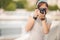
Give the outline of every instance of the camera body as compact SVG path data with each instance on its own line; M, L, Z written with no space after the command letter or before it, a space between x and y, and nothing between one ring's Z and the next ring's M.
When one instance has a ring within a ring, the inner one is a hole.
M45 13L46 15L46 8L40 8L39 7L40 13L44 14Z

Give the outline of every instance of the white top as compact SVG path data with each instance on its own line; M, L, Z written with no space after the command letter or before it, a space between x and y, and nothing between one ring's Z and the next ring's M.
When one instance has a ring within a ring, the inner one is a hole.
M43 34L43 29L41 21L38 17L37 20L36 19L33 27L29 33L30 33L30 35L28 39L26 40L44 40L45 36L44 32ZM51 24L51 21L49 20L47 20L47 23ZM33 14L30 16L33 17Z

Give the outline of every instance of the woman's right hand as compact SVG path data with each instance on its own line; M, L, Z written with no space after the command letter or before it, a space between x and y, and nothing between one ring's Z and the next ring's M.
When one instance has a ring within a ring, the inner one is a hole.
M34 16L37 17L39 15L38 12L40 10L36 9L35 8Z

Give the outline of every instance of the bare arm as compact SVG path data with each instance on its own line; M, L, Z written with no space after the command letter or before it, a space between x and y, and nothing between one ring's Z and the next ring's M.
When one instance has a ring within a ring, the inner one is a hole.
M50 24L47 23L45 19L43 22L42 20L43 32L46 34L48 34L50 28Z
M38 9L38 15L39 13L38 17L41 19L43 19L45 20L41 20L42 22L43 32L46 34L48 34L50 28L50 24L48 23L47 22L45 19L45 14L40 13Z
M27 32L31 30L34 25L34 21L35 21L31 15L29 18L26 26L25 29ZM37 10L36 8L35 13L32 14L35 16L37 16Z
M29 17L27 24L25 28L25 29L27 32L31 30L34 24L34 19L31 17Z

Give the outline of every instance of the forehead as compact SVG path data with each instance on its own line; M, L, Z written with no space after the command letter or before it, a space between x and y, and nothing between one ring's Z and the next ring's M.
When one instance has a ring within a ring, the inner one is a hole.
M41 8L47 8L46 4L43 3L40 7Z

